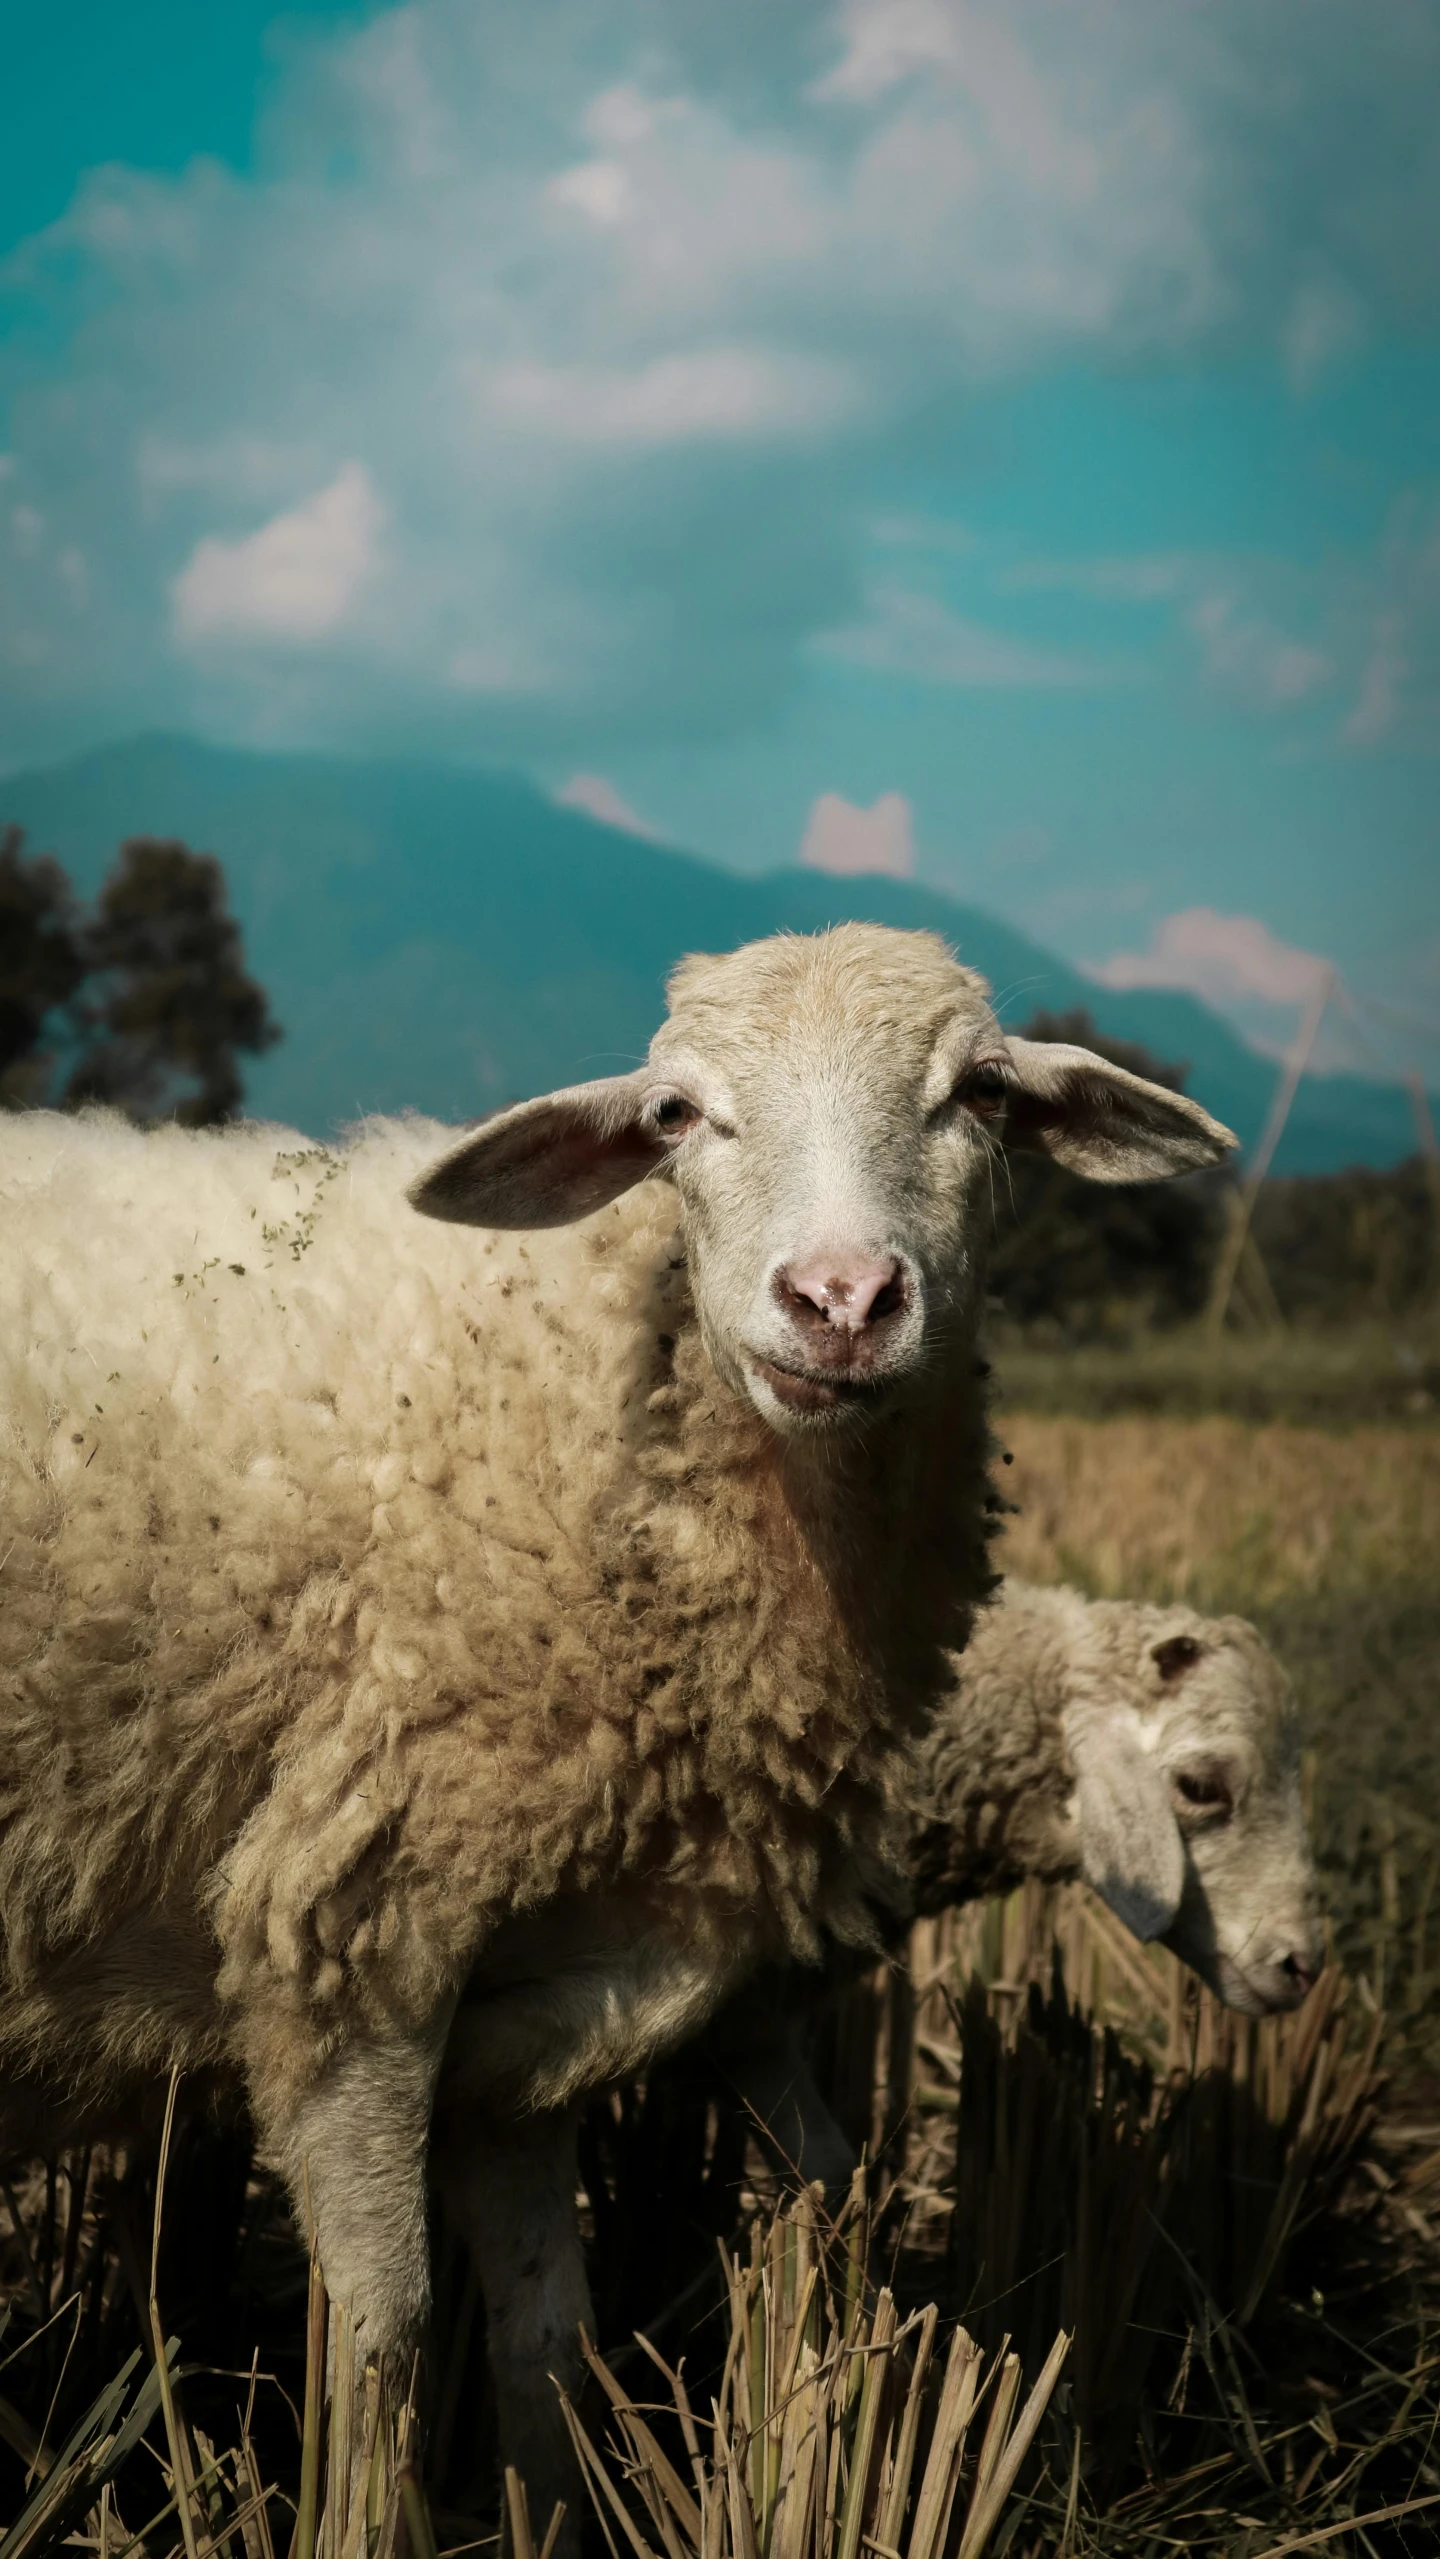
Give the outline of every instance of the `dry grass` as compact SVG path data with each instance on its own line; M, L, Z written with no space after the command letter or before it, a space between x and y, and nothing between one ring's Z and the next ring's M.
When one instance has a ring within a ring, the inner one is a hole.
M1278 1421L1335 1427L1381 1422L1425 1429L1440 1419L1440 1319L1433 1308L1396 1319L1325 1328L1279 1324L1227 1330L1217 1339L1205 1323L1135 1334L1111 1342L1050 1341L1002 1327L994 1345L999 1377L1007 1398L1017 1409L1070 1414L1093 1421L1136 1412L1157 1418L1202 1418L1219 1412L1253 1422Z
M1007 1571L1040 1581L1073 1581L1092 1595L1185 1600L1205 1610L1253 1611L1293 1597L1425 1587L1434 1580L1440 1547L1440 1432L1365 1428L1339 1433L1282 1424L1255 1425L1223 1417L1189 1421L1131 1416L1094 1422L1030 1412L1001 1414L1002 1443L1014 1453L1004 1488L1020 1511L1008 1524L999 1560Z
M667 2454L650 2419L662 2411L642 2408L593 2352L587 2358L611 2417L613 2459L607 2466L571 2410L571 2428L611 2551L614 2524L640 2559L856 2559L864 2550L886 2559L980 2559L1002 2526L1024 2510L1011 2497L1065 2361L1069 2339L1058 2333L1025 2395L1020 2357L1001 2346L990 2362L962 2325L950 2325L942 2348L935 2305L901 2318L887 2285L872 2295L867 2279L871 2234L863 2176L858 2176L848 2211L832 2229L810 2191L751 2228L748 2258L722 2252L730 2336L717 2394L698 2418L684 2376L641 2340L664 2380L690 2483ZM631 2493L627 2500L612 2474L619 2468Z

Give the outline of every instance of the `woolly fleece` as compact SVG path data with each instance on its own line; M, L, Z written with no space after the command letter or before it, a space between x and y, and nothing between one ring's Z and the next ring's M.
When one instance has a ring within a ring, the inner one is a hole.
M669 1187L649 1182L580 1224L535 1235L492 1235L415 1218L403 1193L455 1135L422 1122L376 1123L338 1152L271 1129L139 1134L111 1118L34 1115L0 1122L2 1749L0 1753L0 2067L87 2090L236 2057L271 2087L304 2085L355 2020L405 2026L436 2012L504 1914L635 1875L688 1944L815 1955L820 1931L853 1941L869 1925L855 1875L877 1852L885 1786L988 1582L981 1393L966 1370L925 1427L872 1435L847 1461L860 1508L849 1566L789 1498L772 1434L717 1382L697 1335ZM208 1994L217 1950L228 2019Z

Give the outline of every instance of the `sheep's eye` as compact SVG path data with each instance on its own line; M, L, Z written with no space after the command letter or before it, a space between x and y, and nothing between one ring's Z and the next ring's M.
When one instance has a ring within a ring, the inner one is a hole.
M1182 1803L1191 1810L1230 1813L1233 1809L1233 1796L1230 1784L1224 1772L1216 1769L1177 1772L1174 1780L1175 1790Z
M1173 1681L1200 1658L1202 1647L1195 1638L1187 1635L1178 1635L1162 1642L1155 1647L1152 1655L1163 1681Z
M1003 1110L1009 1090L1010 1079L1004 1066L997 1060L983 1060L970 1068L955 1086L952 1098L966 1107L977 1117L984 1119L997 1117Z
M652 1116L655 1126L665 1134L679 1134L696 1123L702 1115L697 1105L681 1094L663 1095L652 1107Z

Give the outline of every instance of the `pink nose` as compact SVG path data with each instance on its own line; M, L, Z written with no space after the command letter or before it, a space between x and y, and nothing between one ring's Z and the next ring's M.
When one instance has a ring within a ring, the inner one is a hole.
M808 1326L824 1325L857 1335L901 1310L906 1300L902 1266L894 1256L882 1260L859 1254L830 1254L806 1264L782 1268L775 1276L776 1293L791 1315Z

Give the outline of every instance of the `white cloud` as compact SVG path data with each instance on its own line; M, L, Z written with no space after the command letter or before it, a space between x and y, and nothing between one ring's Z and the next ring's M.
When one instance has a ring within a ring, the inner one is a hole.
M578 809L603 824L644 839L659 840L658 831L645 820L605 776L593 773L577 772L554 794L558 805Z
M1192 571L1185 555L1172 553L1136 554L1020 563L1003 575L1000 584L1011 591L1056 591L1076 593L1096 601L1120 604L1144 605L1169 600L1184 588Z
M37 509L27 504L19 504L12 509L10 520L12 547L17 557L28 560L36 558L39 554L45 533L45 519Z
M593 160L564 171L551 182L547 193L557 205L574 209L598 225L618 225L634 208L633 190L625 168L613 160Z
M743 347L719 347L657 358L637 368L513 365L481 377L477 387L481 403L493 419L524 432L579 445L649 447L671 444L810 433L836 423L857 406L856 386L842 367Z
M1331 966L1319 955L1279 939L1260 919L1198 907L1168 917L1156 926L1148 951L1119 954L1089 969L1088 974L1114 989L1156 987L1186 990L1226 1010L1251 997L1269 1005L1303 1007Z
M0 347L6 434L56 553L84 551L93 595L84 651L55 577L0 600L0 644L48 668L38 693L15 684L14 736L33 751L32 704L72 695L80 728L159 716L254 732L373 736L376 705L470 745L593 763L614 734L710 733L774 714L819 631L923 682L1079 686L1115 674L922 598L860 622L856 589L881 490L902 501L988 384L1070 364L1148 368L1259 352L1304 386L1339 361L1357 331L1422 330L1440 300L1440 166L1429 127L1438 38L1432 10L1324 0L1326 41L1297 48L1290 11L1241 0L1162 10L1151 0L852 0L656 11L651 0L557 0L546 10L414 0L310 32L285 51L246 177L201 160L174 178L117 168L91 174L66 217L17 253L4 282L46 318ZM1257 688L1274 701L1305 699L1309 650L1334 660L1358 745L1412 735L1427 686L1414 602L1386 659L1374 597L1357 597L1347 646L1246 595L1279 644ZM306 688L280 689L261 651L244 665L170 647L173 633L304 643ZM533 729L485 727L488 704L544 703ZM337 460L360 452L372 481L333 501Z
M1376 555L1341 572L1339 607L1351 645L1353 700L1342 730L1347 745L1368 749L1387 741L1419 745L1433 752L1440 741L1440 493L1414 490L1396 509Z
M343 629L374 566L384 512L364 464L347 461L327 487L245 538L229 541L211 535L199 541L172 586L176 630L188 641L224 639L309 645Z
M78 546L69 545L60 553L55 563L57 573L76 610L84 610L89 601L89 572L85 556Z
M813 87L817 97L870 105L910 75L954 67L959 53L959 32L954 13L942 0L847 0L840 13L844 45L839 59Z
M1400 715L1408 672L1403 616L1393 611L1377 616L1363 665L1355 700L1344 724L1343 735L1348 743L1359 746L1373 746L1392 732Z
M1253 1049L1278 1061L1288 1055L1310 1002L1323 993L1328 999L1308 1063L1315 1072L1394 1073L1397 1059L1413 1065L1418 1053L1413 1023L1383 1056L1374 1034L1390 1016L1386 1003L1373 1011L1368 989L1361 988L1360 1012L1345 981L1322 955L1284 941L1258 918L1196 907L1166 918L1154 928L1148 950L1119 953L1084 973L1114 988L1162 987L1193 994L1218 1011Z
M1209 678L1250 705L1279 710L1293 706L1332 680L1335 669L1326 653L1269 626L1262 617L1248 612L1233 593L1213 592L1200 597L1189 612L1189 627L1200 646L1203 665Z
M1356 296L1334 280L1313 280L1299 286L1280 325L1280 352L1290 384L1301 396L1309 393L1359 351L1367 335L1365 313Z
M1434 745L1440 740L1440 490L1414 488L1399 499L1379 540L1305 564L1265 556L1219 557L1179 552L1025 561L997 572L998 591L1071 593L1119 607L1170 605L1204 682L1229 700L1278 719L1318 702L1330 735L1345 746Z
M839 876L878 874L899 878L911 878L915 865L912 804L897 791L883 793L869 808L852 804L835 792L822 793L811 806L798 857L804 866Z
M818 636L814 644L817 654L924 684L974 689L1003 688L1077 689L1103 685L1114 680L1115 668L1071 654L1038 648L987 627L955 611L936 596L888 587L876 590L865 622Z

